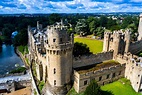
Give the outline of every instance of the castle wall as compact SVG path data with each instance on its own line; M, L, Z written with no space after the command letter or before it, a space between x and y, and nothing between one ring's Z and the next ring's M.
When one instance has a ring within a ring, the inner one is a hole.
M76 92L81 93L79 92L85 91L86 87L89 85L92 80L95 80L99 85L103 85L114 81L120 78L124 77L125 69L125 64L120 64L118 65L109 67L93 71L86 72L82 73L80 73L75 70L74 71L74 87L76 91Z
M125 77L130 80L131 84L133 88L136 92L140 92L142 89L142 83L141 85L142 81L142 62L140 58L138 56L130 54L126 54L124 55L118 55L116 59L118 61L122 63L126 63L125 73Z
M136 54L140 52L141 50L142 52L142 40L135 42L130 44L130 50L129 50L132 54Z
M96 54L95 54L88 56L75 57L73 60L73 68L77 68L80 67L94 64L99 63L100 63L106 60L110 60L113 59L113 51L108 51L110 52L104 52Z

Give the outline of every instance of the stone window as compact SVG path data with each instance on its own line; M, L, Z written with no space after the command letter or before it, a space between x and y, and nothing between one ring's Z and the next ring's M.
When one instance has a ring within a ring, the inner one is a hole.
M137 83L138 85L138 82Z
M62 38L60 38L60 42L62 43Z
M57 39L53 39L53 42L57 41L55 40Z
M106 78L107 80L109 78L110 74L108 74Z
M138 77L140 76L139 74Z
M54 80L54 85L56 85L56 80Z
M84 83L84 85L87 85L87 80L85 80Z
M119 75L121 75L121 71L119 71Z
M56 74L56 69L54 67L54 74Z
M100 82L102 80L102 76L100 76L99 79Z
M115 76L115 73L113 73L112 78L116 77Z

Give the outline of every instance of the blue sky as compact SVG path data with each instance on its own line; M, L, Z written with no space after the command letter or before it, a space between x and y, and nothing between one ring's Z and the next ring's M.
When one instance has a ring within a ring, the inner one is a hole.
M103 13L110 12L142 12L142 0L0 0L0 14L5 14L22 13L92 13L105 12Z

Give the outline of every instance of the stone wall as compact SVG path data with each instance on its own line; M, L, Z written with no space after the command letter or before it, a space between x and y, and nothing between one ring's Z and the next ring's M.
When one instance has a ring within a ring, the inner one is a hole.
M73 68L77 68L80 67L94 64L99 63L100 63L106 60L110 60L113 59L113 51L108 51L110 52L104 52L96 54L95 54L88 56L75 57L73 60Z
M85 91L86 87L88 86L91 81L91 80L95 80L99 85L103 85L114 81L120 78L124 77L125 69L125 64L120 64L118 65L109 67L93 71L91 71L83 73L79 73L78 71L74 70L74 87L76 91L76 92L81 93L79 92Z
M141 50L142 52L142 40L135 42L130 44L130 46L129 50L132 54L136 54L140 52Z
M126 78L130 80L132 86L135 91L138 92L142 91L142 58L132 54L125 54L123 55L118 55L116 59L118 61L122 63L126 63L125 76Z

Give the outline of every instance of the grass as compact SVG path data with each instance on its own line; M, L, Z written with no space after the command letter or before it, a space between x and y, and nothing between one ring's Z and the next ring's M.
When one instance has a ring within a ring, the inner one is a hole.
M108 91L115 95L142 95L142 94L135 92L130 83L130 81L124 78L120 79L119 80L109 84L107 84L103 86L101 86L101 89L104 91Z
M77 93L73 87L72 87L68 93L65 95L84 95L83 91L82 93Z
M23 45L19 46L18 45L18 50L23 54L25 53L23 52L28 53L28 47L26 46L21 46Z
M103 42L99 40L92 39L86 38L74 38L74 41L77 42L81 42L85 44L87 44L88 48L89 46L90 52L92 52L94 54L102 52L103 46Z
M142 95L141 93L139 93L135 92L130 83L130 81L125 78L121 78L123 79L119 79L119 80L109 84L107 84L103 86L101 86L102 94L103 95ZM67 94L68 95L84 95L83 91L82 93L77 93L73 87Z
M40 81L38 87L40 91L41 92L45 84L45 82L44 81Z

